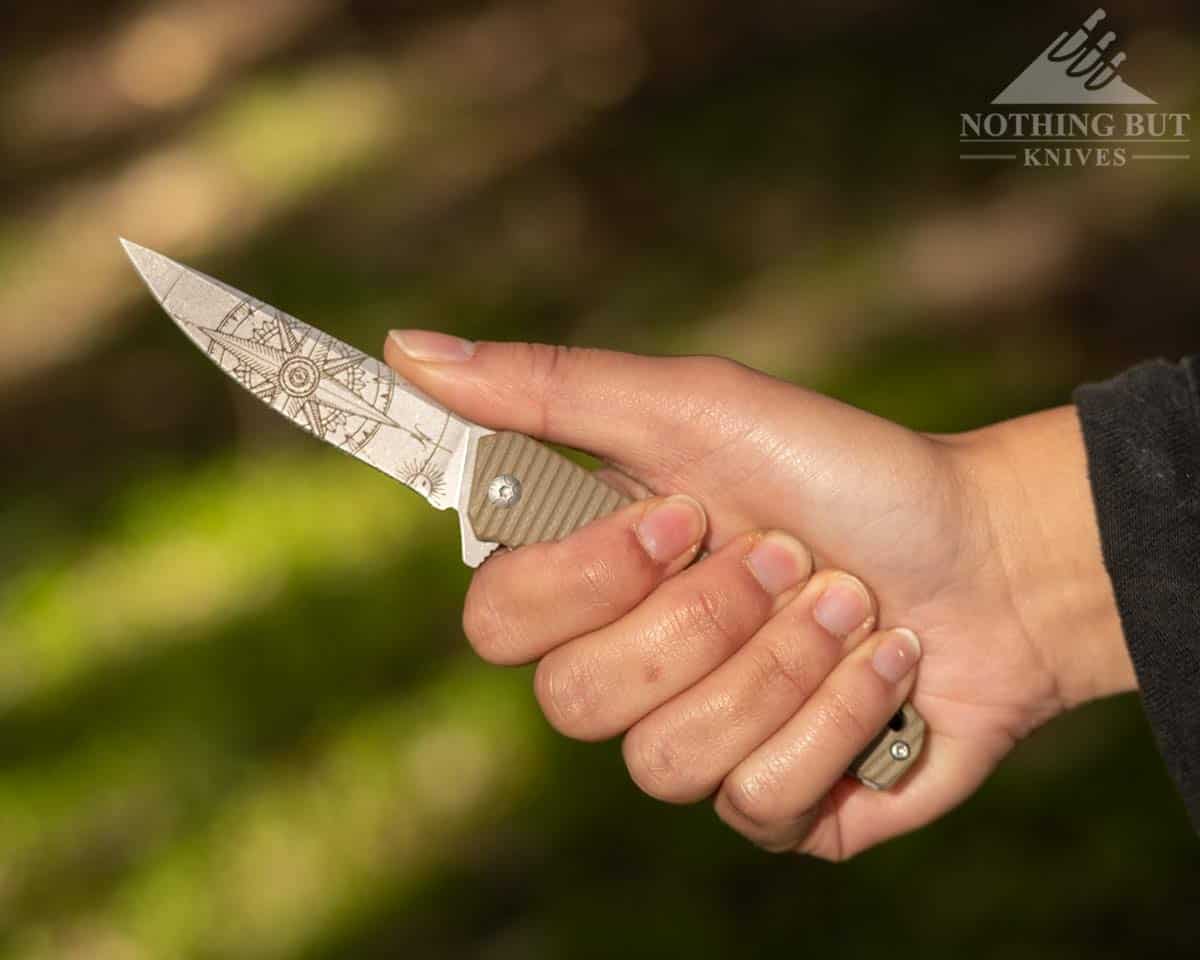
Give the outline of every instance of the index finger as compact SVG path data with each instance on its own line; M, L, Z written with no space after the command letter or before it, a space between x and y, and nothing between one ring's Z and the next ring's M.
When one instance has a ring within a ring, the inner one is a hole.
M491 557L474 575L464 607L464 629L475 650L488 662L511 665L532 662L573 637L605 627L630 611L666 579L693 561L708 528L705 512L697 501L684 495L638 501L597 520L558 542L537 543Z

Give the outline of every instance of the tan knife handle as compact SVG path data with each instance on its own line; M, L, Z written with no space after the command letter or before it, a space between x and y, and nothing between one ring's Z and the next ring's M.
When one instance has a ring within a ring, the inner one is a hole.
M512 432L496 432L477 440L468 517L477 538L513 548L537 542L560 540L578 528L631 502L629 498L602 482L595 475L528 436ZM872 788L885 789L893 785L916 760L923 746L925 723L910 704L906 704L876 740L854 761L848 772Z
M868 786L880 790L887 789L894 785L919 758L924 744L926 724L924 720L910 703L905 703L875 740L850 765L847 772Z
M498 432L481 437L477 442L468 515L474 533L480 540L497 543L513 548L537 542L560 540L578 528L629 503L630 499L601 481L591 472L572 462L542 443L520 433Z

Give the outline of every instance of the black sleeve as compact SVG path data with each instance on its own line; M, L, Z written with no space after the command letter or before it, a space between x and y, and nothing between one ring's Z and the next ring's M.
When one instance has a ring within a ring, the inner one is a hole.
M1139 682L1144 707L1170 773L1183 796L1194 825L1200 831L1200 355L1176 365L1160 361L1140 365L1105 383L1081 386L1074 395L1082 425L1105 563L1112 582L1124 631Z

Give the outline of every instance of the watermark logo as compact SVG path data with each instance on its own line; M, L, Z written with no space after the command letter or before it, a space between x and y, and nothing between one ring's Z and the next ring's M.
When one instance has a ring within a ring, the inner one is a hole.
M1110 29L1097 41L1098 25L1107 17L1104 9L1097 9L1075 34L1064 32L1007 87L993 100L993 104L1155 104L1154 100L1124 82L1117 71L1127 58L1123 51L1113 55L1108 52L1118 35Z
M1157 105L1156 101L1125 81L1119 74L1127 53L1113 49L1118 35L1112 30L1101 31L1106 11L1098 8L1077 30L1063 32L991 102L1002 110L961 114L960 160L1016 161L1027 167L1124 167L1132 161L1158 160L1175 161L1190 160L1189 114L1130 109ZM1073 111L1025 111L1014 108L1026 105L1060 105L1092 108ZM1122 109L1094 109L1108 106Z

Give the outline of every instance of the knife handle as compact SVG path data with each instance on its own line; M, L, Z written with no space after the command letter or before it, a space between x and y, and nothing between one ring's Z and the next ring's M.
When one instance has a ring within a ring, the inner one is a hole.
M540 442L522 434L505 431L482 436L477 442L468 515L474 533L480 539L513 548L532 543L562 539L578 528L631 502L628 498L600 480L591 472L574 463Z
M477 442L467 518L477 538L512 548L534 543L561 539L580 527L631 502L629 498L604 483L593 474L538 441L519 433L504 431L482 436ZM874 789L889 789L916 762L924 744L925 722L911 705L906 703L881 733L851 764L848 773Z
M906 702L893 717L887 726L870 745L862 751L849 767L848 773L873 789L884 790L894 785L918 759L924 745L926 725L924 720L911 704Z

